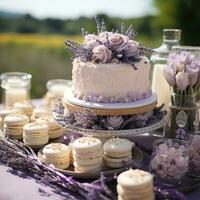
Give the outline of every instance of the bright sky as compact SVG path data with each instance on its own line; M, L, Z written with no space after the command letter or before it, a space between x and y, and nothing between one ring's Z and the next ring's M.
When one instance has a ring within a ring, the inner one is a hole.
M153 6L153 0L0 0L0 10L16 12L23 13L29 13L39 18L51 17L62 18L73 18L78 17L81 15L89 16L93 16L98 13L105 13L112 16L125 17L137 17L142 16L148 14L155 13L155 9Z

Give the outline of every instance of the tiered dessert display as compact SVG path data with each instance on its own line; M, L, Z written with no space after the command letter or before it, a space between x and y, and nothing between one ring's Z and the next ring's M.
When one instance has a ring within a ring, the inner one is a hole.
M66 40L67 48L72 51L75 55L73 62L72 79L72 91L66 91L62 103L54 110L54 116L60 124L66 128L74 130L84 135L92 135L100 137L125 136L142 133L160 128L163 124L164 111L163 113L160 108L156 108L157 100L157 95L151 91L149 78L150 68L150 62L144 53L151 50L139 45L139 43L134 40L135 32L131 25L126 31L124 24L121 25L121 32L115 31L110 32L106 30L105 21L100 22L96 19L97 27L97 34L90 34L83 29L84 42L82 45L72 41Z

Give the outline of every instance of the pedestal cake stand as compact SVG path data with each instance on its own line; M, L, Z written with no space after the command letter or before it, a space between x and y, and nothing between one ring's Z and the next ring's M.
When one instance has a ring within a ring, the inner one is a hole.
M81 100L75 97L69 92L67 96L62 99L62 105L58 105L53 111L53 116L60 125L66 129L72 132L78 133L85 136L93 136L98 138L104 140L108 139L112 137L130 137L136 135L138 135L156 130L162 127L164 123L164 116L160 119L152 123L147 126L138 128L131 129L113 130L108 130L83 128L79 126L70 124L71 123L66 122L65 117L66 109L71 112L83 112L89 110L93 112L98 116L112 116L140 114L151 111L156 107L157 101L157 95L154 93L148 98L134 102L128 103L98 103Z

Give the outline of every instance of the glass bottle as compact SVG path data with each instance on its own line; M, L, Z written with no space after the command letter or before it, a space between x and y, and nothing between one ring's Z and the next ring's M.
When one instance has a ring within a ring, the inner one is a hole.
M1 77L1 86L3 89L3 102L6 108L7 107L13 107L15 102L22 102L26 101L30 99L31 80L32 77L31 74L20 72L8 72L1 74L0 79Z
M162 105L164 102L166 108L170 101L170 91L169 86L166 81L163 75L163 68L167 63L168 56L173 46L179 46L179 42L181 37L181 30L177 29L164 29L163 32L163 42L161 46L153 50L155 51L152 55L150 59L151 61L151 65L152 65L150 78L151 82L152 90L157 93L158 97L158 105Z

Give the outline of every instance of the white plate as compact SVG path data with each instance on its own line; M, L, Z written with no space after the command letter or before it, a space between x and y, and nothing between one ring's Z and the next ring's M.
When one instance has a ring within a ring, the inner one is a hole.
M65 96L63 99L64 102L68 102L75 105L87 108L91 108L106 109L124 109L135 108L144 106L149 105L156 102L157 100L157 94L153 92L151 96L145 99L139 100L134 102L126 103L102 103L90 102L79 99L73 96L72 91L70 90L67 91L69 92L65 92Z

